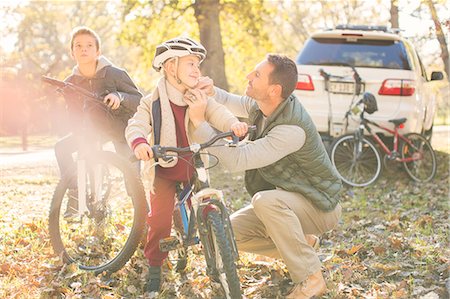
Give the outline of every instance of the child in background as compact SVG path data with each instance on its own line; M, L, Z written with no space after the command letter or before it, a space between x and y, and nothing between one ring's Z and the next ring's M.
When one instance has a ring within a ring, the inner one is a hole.
M159 72L162 68L165 76L160 79L156 88L153 93L142 100L135 115L129 120L125 135L128 142L138 159L146 161L153 161L152 145L173 146L184 147L188 146L194 138L194 132L197 127L202 125L202 121L194 123L190 120L190 116L194 113L205 115L204 120L208 122L219 131L226 131L233 130L238 137L246 134L247 125L238 121L225 107L219 104L212 98L208 98L204 91L195 89L201 75L199 66L206 56L206 50L202 45L188 38L177 38L166 41L157 47L152 67ZM149 226L144 252L149 264L149 279L146 286L146 292L159 292L161 283L161 266L168 254L159 250L159 240L170 236L172 221L172 215L175 203L176 188L178 184L187 184L193 175L194 169L189 163L190 157L184 156L169 163L148 169L149 162L145 162L143 177L149 179L150 185L150 211L147 218L147 222Z
M127 159L133 155L124 138L124 131L128 120L135 112L142 96L138 89L129 76L127 72L114 66L101 54L100 39L94 31L86 27L75 27L71 33L70 53L76 64L71 75L64 80L103 97L103 102L112 110L113 118L111 122L105 114L103 108L100 109L84 101L83 96L74 92L65 96L72 133L64 137L56 143L55 148L56 159L60 170L61 178L69 180L69 200L64 217L69 217L75 214L78 208L76 178L76 166L72 154L78 150L80 140L79 137L89 133L93 137L103 142L112 141L118 154ZM81 122L87 120L82 115L87 113L92 124L88 132L80 132Z

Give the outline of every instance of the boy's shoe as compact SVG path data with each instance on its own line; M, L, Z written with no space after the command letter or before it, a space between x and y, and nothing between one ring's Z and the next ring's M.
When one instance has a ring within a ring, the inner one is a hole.
M149 278L147 282L145 287L145 291L148 293L155 292L160 292L161 284L161 267L156 267L150 266L149 269Z
M67 203L66 210L64 213L64 218L70 218L76 216L78 212L78 190L76 189L69 189L67 193L68 199Z

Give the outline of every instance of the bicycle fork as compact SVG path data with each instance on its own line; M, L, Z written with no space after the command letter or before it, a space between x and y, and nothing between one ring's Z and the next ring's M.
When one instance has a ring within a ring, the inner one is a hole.
M78 213L80 216L87 215L91 212L90 209L94 205L102 200L102 190L104 181L103 171L101 165L95 165L93 172L93 176L88 179L89 173L87 169L86 163L86 159L81 159L77 161L77 175L78 197ZM90 199L92 202L87 203ZM90 190L88 190L88 185L89 187Z

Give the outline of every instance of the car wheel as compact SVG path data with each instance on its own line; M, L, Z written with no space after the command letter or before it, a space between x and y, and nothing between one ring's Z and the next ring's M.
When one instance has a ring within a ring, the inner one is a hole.
M423 135L427 140L428 141L431 143L432 136L433 132L433 124L428 130L424 130Z

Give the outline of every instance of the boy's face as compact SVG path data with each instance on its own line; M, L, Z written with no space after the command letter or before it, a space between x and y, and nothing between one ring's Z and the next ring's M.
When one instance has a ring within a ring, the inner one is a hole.
M80 34L75 37L73 41L73 45L71 50L72 56L78 64L85 64L94 63L100 55L100 51L97 47L95 38L88 34Z
M188 55L179 58L178 65L178 77L183 83L192 88L196 86L201 75L200 68L200 58L195 55Z

